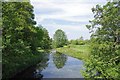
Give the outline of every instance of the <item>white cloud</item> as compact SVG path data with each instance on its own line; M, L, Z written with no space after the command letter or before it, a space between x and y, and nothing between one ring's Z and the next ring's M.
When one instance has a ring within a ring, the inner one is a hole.
M38 3L34 2L32 3L34 6L35 10L38 10L39 8L42 9L40 8L54 9L60 9L64 11L65 12L61 12L54 14L48 14L50 13L46 14L40 14L36 15L37 19L36 17L37 21L39 16L40 21L41 21L47 18L54 19L58 19L58 18L66 20L75 21L79 21L79 19L72 18L72 16L78 16L87 15L91 15L92 14L91 9L94 5L95 4L88 4L74 3L65 4L65 3L62 4L49 2L45 1L47 2L39 2L41 1L37 2Z
M47 23L47 22L43 24L41 23L45 20L53 19L55 20L59 19L60 21L60 19L65 21L82 22L89 23L87 22L93 18L93 15L91 9L92 8L97 4L99 3L100 4L104 4L107 2L104 0L31 0L31 3L34 7L35 19L37 22L37 23L42 25L46 28L47 28L49 32L51 37L52 37L55 31L55 30L59 29L63 29L69 37L70 39L79 37L80 35L85 37L86 39L90 37L89 31L88 30L85 26L86 24L82 25L84 24L78 25L76 24L72 25L56 24L55 22ZM46 13L39 13L39 12L43 11L41 10L48 12ZM53 11L53 14L50 14L49 10ZM57 13L56 11L57 9ZM77 17L74 17L75 16Z

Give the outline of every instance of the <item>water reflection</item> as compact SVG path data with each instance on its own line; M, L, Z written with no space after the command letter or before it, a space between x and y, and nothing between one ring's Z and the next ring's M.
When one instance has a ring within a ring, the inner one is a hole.
M19 74L13 78L24 78L22 79L27 78L36 78L40 80L43 78L43 79L46 78L82 78L82 76L80 72L81 68L82 70L83 63L82 61L66 55L61 53L55 52L56 51L52 52L49 54L47 54L43 53L42 57L43 59L35 66L30 67L32 68L27 69L20 74Z
M43 78L43 75L40 73L47 67L48 67L49 54L46 55L45 54L41 62L37 64L37 65L34 72L34 78L41 78L39 79Z
M48 68L49 54L45 53L40 53L41 55L40 59L41 57L42 59L41 60L37 65L33 66L32 66L29 68L20 73L19 73L13 77L13 78L17 80L18 79L22 79L20 80L28 78L31 79L37 78L37 79L41 80L42 77L43 79L43 74L41 74L41 70L42 72L47 66Z
M65 55L61 53L55 52L57 51L52 51L49 57L49 59L48 63L49 63L47 68L42 71L41 74L45 75L43 76L43 80L45 78L82 78L82 76L80 72L81 69L82 71L83 67L83 62L82 61L72 57Z
M67 56L61 53L57 52L53 54L53 61L56 67L56 68L60 69L61 67L62 69L65 64L67 60Z

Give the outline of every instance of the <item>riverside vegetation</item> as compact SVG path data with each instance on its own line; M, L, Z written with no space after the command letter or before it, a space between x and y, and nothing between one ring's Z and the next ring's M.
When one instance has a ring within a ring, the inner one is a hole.
M51 47L51 40L46 29L41 26L35 26L36 22L34 21L33 6L28 2L2 2L2 16L3 24L2 43L2 68L3 66L2 73L2 78L10 78L15 75L15 74L24 70L28 67L33 65L40 61L44 55L43 55L39 53L44 53L42 52L47 50L45 49L50 49Z
M90 80L99 79L106 79L104 80L113 79L119 79L120 77L120 1L119 1L114 2L112 1L102 6L98 5L97 4L95 8L92 8L92 12L94 13L94 19L90 21L90 25L86 25L86 26L90 31L92 35L91 36L90 40L84 40L81 36L80 39L74 40L70 40L70 42L67 38L67 36L63 30L59 29L56 31L53 37L53 41L49 36L48 31L40 25L38 26L34 26L36 25L36 21L34 21L33 6L29 3L31 2L2 2L2 29L3 27L2 34L2 67L3 65L2 73L3 79L6 78L10 78L12 77L19 72L20 72L31 66L36 64L41 61L45 55L46 51L51 49L53 48L57 50L57 51L76 58L81 59L84 61L85 66L85 70L83 73L85 79L92 79Z
M89 47L91 46L87 44L83 45L76 45L70 44L67 46L65 46L61 48L58 48L56 49L57 51L62 53L73 57L81 60L85 60L84 61L88 59L90 55L90 48Z
M109 2L109 0L105 5L101 6L102 5L96 5L96 7L92 8L92 12L94 13L94 19L90 21L90 25L86 25L86 26L90 31L92 35L91 36L90 42L91 44L89 45L91 49L90 50L89 59L86 54L86 56L87 58L84 57L85 53L83 54L80 48L79 47L79 51L77 47L78 46L69 46L61 48L56 47L59 52L62 52L69 55L80 58L82 59L82 58L86 60L85 63L85 68L86 68L82 75L84 75L86 79L92 79L90 80L97 79L115 79L115 80L120 78L120 1L113 1ZM77 53L81 53L82 54L77 54ZM77 57L79 56L81 56L82 57Z

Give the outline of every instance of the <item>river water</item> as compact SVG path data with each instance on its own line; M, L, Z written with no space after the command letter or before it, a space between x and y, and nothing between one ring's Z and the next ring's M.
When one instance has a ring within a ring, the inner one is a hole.
M44 56L43 60L35 66L33 66L30 68L26 70L21 73L16 75L15 78L41 78L39 79L44 78L83 78L83 77L80 72L80 71L84 69L82 60L77 59L66 55L61 53L55 52L51 51L53 52L50 52L50 54L46 54L46 56Z

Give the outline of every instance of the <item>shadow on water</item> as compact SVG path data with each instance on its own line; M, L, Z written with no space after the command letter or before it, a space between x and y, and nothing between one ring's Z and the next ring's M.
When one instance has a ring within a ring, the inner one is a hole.
M41 71L45 69L48 65L49 58L49 54L47 53L41 53L42 55L42 60L37 64L33 66L31 66L25 70L19 73L12 78L13 79L35 79L35 78L39 80L41 80L43 76L41 73Z
M34 66L32 66L24 71L16 75L14 78L31 78L35 79L36 78L40 80L43 78L82 78L81 73L80 75L80 70L81 70L83 66L83 62L82 61L71 57L64 54L52 51L50 52L52 53L48 54L43 53L46 55L42 56L43 58L39 63Z

